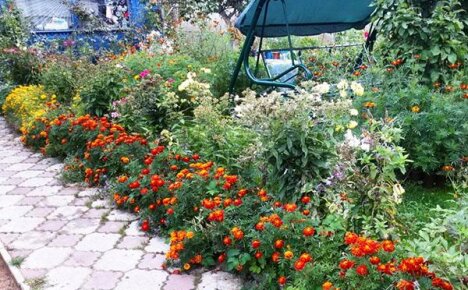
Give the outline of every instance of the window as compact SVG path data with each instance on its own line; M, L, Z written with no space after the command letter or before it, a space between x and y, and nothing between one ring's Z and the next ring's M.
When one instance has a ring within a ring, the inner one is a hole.
M29 22L33 31L56 31L74 29L111 29L128 28L130 18L128 0L15 0L18 8Z

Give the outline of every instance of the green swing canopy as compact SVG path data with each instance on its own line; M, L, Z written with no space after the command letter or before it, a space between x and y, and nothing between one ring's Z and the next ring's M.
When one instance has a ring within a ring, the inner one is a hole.
M260 3L265 1L257 0L252 0L241 14L238 19L236 26L244 35L248 35L252 26L255 27L254 35L258 37L282 37L290 35L301 36L307 36L338 32L353 28L357 29L361 29L370 22L370 17L375 8L371 6L373 0L287 0L283 1L277 0L270 0L265 6L258 19L257 25L252 25L255 20L255 12ZM287 9L287 19L285 19L284 8ZM289 25L289 32L286 26Z

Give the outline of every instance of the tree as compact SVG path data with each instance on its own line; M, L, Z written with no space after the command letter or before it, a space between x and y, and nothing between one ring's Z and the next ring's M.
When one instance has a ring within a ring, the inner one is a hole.
M232 26L233 17L236 16L247 3L247 0L165 0L161 2L166 2L172 6L177 5L180 16L188 20L191 20L208 15L208 14L215 13L219 14L228 26Z

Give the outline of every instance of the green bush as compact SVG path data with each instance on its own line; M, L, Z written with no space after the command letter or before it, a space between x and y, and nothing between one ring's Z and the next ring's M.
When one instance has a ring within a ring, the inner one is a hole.
M118 100L122 95L122 91L125 85L124 81L126 74L122 69L117 67L112 63L102 63L97 65L89 72L84 82L84 85L80 93L84 108L86 112L92 115L101 116L108 113L112 102Z
M56 55L48 59L41 72L40 79L40 83L44 85L45 90L50 94L56 95L59 103L66 104L70 104L73 98L79 93L79 89L81 85L81 79L89 73L88 68L91 66L81 61L75 61L64 56Z
M441 170L443 165L449 165L468 155L466 140L468 133L467 116L468 104L464 98L464 92L458 87L452 86L446 87L442 90L434 90L419 84L417 79L411 82L390 83L377 92L369 92L366 96L356 99L356 105L366 111L364 107L370 102L375 104L376 108L370 108L369 111L374 117L385 118L389 116L393 118L400 124L403 131L401 144L409 154L409 159L413 160L412 166L415 170L430 174L434 174ZM365 113L365 117L369 114Z
M380 52L392 66L398 65L398 60L403 61L417 57L422 61L417 72L427 83L440 81L448 82L452 76L466 61L468 37L465 32L468 24L465 11L461 7L461 1L457 0L429 1L421 1L399 0L395 1L383 0L378 0L375 17L378 21L378 32L383 38L379 47Z

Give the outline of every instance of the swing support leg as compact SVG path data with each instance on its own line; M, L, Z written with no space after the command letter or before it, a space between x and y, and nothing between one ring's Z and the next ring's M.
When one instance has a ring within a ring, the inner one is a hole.
M271 0L260 0L257 5L255 13L253 18L252 25L248 34L235 68L233 76L231 82L229 90L230 94L233 94L236 81L237 81L244 59L248 57L252 47L255 37L255 30L262 11L265 4Z

